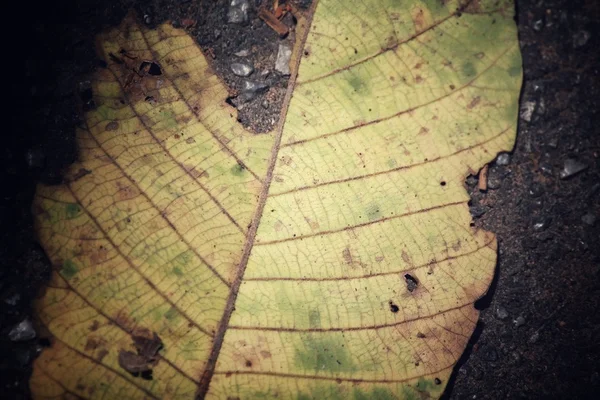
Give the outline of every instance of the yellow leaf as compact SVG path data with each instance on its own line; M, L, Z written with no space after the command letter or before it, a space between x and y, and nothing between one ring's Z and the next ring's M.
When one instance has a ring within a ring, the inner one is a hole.
M439 397L475 326L478 314L472 303L486 292L494 272L497 245L494 235L471 227L464 178L513 146L521 78L521 62L511 1L481 0L465 1L321 0L303 15L299 15L289 88L280 121L272 133L256 135L237 124L235 111L225 102L228 93L191 37L167 24L151 31L130 17L97 40L108 65L93 78L96 109L85 114L85 125L77 133L80 155L61 186L39 186L33 207L39 239L56 269L37 307L38 317L52 335L52 344L36 361L30 387L35 398L174 399L256 399L382 399Z

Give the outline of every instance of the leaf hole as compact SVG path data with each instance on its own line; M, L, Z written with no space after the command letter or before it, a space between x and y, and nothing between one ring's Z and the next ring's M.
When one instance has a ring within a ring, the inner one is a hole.
M419 283L417 279L411 275L409 274L405 274L404 276L406 283L408 292L413 292L418 286Z
M390 300L389 303L390 308L391 312L396 313L399 311L399 307Z
M253 364L252 363L250 360L246 360L245 365L247 367L252 367Z
M440 184L442 186L446 186L446 181L441 181Z
M144 61L140 64L139 71L147 70L147 74L154 76L158 76L162 75L162 71L160 67L157 63L153 62Z
M436 385L439 385L443 382L438 378L436 377L434 380L434 381Z
M225 101L226 103L234 108L238 108L237 107L233 100L236 97L234 96L228 96Z

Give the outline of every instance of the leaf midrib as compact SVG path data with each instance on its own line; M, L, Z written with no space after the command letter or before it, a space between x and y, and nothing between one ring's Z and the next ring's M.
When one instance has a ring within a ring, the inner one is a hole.
M213 345L197 390L196 399L204 399L209 389L226 332L229 326L229 322L235 308L235 303L251 253L267 199L282 139L283 131L290 101L294 90L301 58L300 54L304 47L318 2L318 0L314 0L303 16L305 26L300 37L296 37L292 55L292 59L295 63L291 69L291 74L288 82L287 91L283 101L279 119L276 129L265 179L263 180L256 209L248 230L244 244L242 256L233 281L221 320L213 339ZM298 25L303 22L299 19Z

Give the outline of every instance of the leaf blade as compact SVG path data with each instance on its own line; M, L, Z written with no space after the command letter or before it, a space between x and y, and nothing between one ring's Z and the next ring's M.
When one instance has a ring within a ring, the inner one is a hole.
M357 11L336 0L321 0L309 34L308 27L313 10L300 22L294 64L300 63L297 85L293 76L277 131L255 137L237 125L232 110L224 102L227 92L189 36L165 24L153 32L130 19L98 40L104 54L122 58L99 73L93 85L99 107L86 115L87 128L78 132L81 160L71 168L65 186L38 188L35 206L38 235L57 271L37 310L57 342L38 359L31 385L36 397L53 397L60 393L94 398L100 391L119 397L225 398L229 397L364 398L439 396L478 319L472 303L487 290L495 264L496 240L491 233L470 229L466 194L461 186L465 176L490 161L497 152L509 150L514 141L520 72L520 59L510 1L497 6L494 2L374 2ZM130 376L118 365L118 351L135 351L130 338L141 331L157 333L164 345L151 382ZM162 75L141 77L130 68L156 62ZM66 360L89 371L89 376L65 370ZM331 38L346 38L328 60Z

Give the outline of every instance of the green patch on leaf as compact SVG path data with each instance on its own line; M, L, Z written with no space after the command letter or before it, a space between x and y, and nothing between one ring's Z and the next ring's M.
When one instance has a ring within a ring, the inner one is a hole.
M366 211L369 221L373 221L381 218L381 211L379 205L375 204L371 204L367 207Z
M68 280L75 276L79 271L78 267L77 266L74 262L70 260L66 260L63 264L60 272L63 277Z
M81 211L81 209L79 205L74 203L70 203L65 206L65 210L66 216L69 219L75 218Z
M473 63L471 62L465 62L462 66L461 70L463 75L466 77L472 78L476 75L477 71Z
M348 83L354 92L361 94L366 94L370 91L363 79L354 73L350 75L350 76L347 80Z
M333 373L336 372L352 372L358 369L353 363L348 350L345 348L342 337L337 340L331 337L310 334L303 337L303 348L296 348L295 355L295 363L298 367L308 371L324 371Z
M167 320L171 320L175 319L178 315L178 313L176 309L172 307L164 314L164 316Z
M244 174L245 170L244 166L238 163L231 168L231 173L235 176L241 176Z
M309 324L310 328L320 328L321 326L321 318L319 309L309 310Z
M354 400L396 400L397 398L388 388L375 387L369 392L365 392L358 388L355 389L353 394Z

